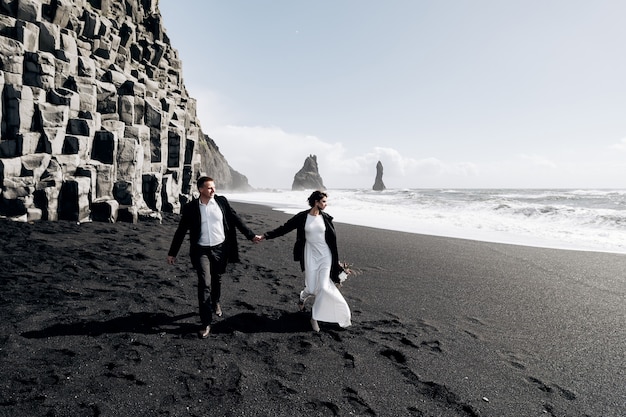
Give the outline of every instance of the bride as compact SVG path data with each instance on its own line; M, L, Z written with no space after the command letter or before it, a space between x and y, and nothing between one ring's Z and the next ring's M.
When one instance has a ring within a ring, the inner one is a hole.
M335 284L340 282L339 274L344 272L339 262L335 229L332 221L333 217L323 211L327 205L327 193L318 190L313 192L307 200L311 208L295 215L284 224L273 230L265 233L259 240L278 238L296 229L297 233L293 253L295 261L299 261L305 276L305 287L300 293L299 304L300 311L304 311L306 301L310 298L314 298L312 309L311 325L314 331L320 331L318 321L336 323L343 327L351 326L351 313L347 303Z

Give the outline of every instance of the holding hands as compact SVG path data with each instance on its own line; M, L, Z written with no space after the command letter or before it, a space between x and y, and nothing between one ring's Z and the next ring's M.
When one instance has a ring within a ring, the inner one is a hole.
M258 243L266 239L265 238L263 235L255 235L253 239L251 240L255 243Z

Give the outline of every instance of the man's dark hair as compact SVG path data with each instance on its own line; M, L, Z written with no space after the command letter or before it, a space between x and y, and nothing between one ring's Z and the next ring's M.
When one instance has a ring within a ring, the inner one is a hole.
M210 177L206 176L201 176L197 181L197 188L199 189L203 187L205 182L210 181L214 181L214 179Z

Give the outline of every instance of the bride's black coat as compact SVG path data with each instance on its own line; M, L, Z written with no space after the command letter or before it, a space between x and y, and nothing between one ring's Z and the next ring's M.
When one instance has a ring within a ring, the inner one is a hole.
M295 215L284 224L273 230L265 233L264 236L267 240L282 236L296 229L296 241L293 250L293 254L294 260L300 262L302 271L305 271L304 254L304 248L306 240L305 235L305 227L307 216L310 210L305 210ZM343 271L339 263L336 232L332 221L333 217L323 211L319 211L325 223L325 240L329 247L332 255L331 272L330 276L333 282L339 282L339 273Z

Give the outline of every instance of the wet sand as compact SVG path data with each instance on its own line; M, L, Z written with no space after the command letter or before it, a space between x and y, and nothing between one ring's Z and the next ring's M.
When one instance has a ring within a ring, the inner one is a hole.
M175 266L166 265L165 256L179 217L167 214L161 223L125 224L50 222L28 224L0 221L0 416L6 416L401 416L624 416L626 402L626 255L544 249L427 236L338 224L340 257L358 267L363 274L349 278L341 289L352 309L353 325L346 329L322 322L320 333L311 332L308 314L299 312L296 304L304 279L291 254L295 233L256 245L239 236L242 263L231 265L223 279L222 318L215 318L211 336L204 340L197 338L198 319L194 273L190 266L185 242ZM255 233L262 233L284 222L289 216L262 206L232 203Z

